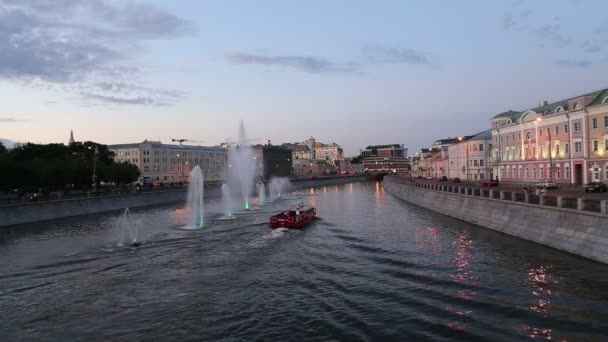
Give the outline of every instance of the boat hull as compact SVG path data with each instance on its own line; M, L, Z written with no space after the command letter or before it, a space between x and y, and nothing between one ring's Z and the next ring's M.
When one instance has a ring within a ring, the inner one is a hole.
M275 215L270 218L269 226L273 229L281 228L296 229L302 229L313 221L316 215L316 209L311 207L307 207L300 210L289 210L284 212L280 214Z

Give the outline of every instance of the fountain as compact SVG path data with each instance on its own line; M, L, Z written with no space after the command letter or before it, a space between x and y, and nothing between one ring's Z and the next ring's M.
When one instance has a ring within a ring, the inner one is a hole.
M139 228L139 221L135 221L132 217L129 208L126 208L122 219L122 224L123 228L121 231L120 245L124 245L126 236L125 235L125 231L128 235L129 239L129 245L132 247L137 247L141 245L141 241L139 241L139 237L138 235L139 231L138 226Z
M280 198L287 191L290 186L289 178L285 177L273 177L270 181L269 186L270 196L272 200L276 200Z
M204 194L204 177L201 168L197 165L190 173L190 180L189 184L187 202L189 210L189 214L188 227L204 228L203 204Z
M221 220L230 220L235 218L233 214L234 209L232 204L232 200L230 190L228 184L224 183L221 188L222 194L222 199L225 213Z
M251 210L250 198L257 167L252 148L248 143L245 133L244 125L242 121L240 121L239 132L239 138L237 143L228 150L229 174L229 183L232 190L239 189L242 197L243 205L244 210Z
M263 182L258 182L256 186L258 195L258 202L259 206L263 206L265 203L266 197L266 193L265 184L264 186Z

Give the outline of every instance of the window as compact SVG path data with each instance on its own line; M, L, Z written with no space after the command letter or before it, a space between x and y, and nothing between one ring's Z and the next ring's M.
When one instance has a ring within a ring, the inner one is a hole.
M608 127L608 116L604 116L604 127Z
M559 134L559 128L557 125L555 128L555 133L556 135Z
M536 179L537 179L537 171L536 167L533 167L533 178Z
M573 106L573 110L577 110L581 108L580 107L578 103L575 103Z
M527 132L526 135L526 139L528 139L528 140L532 138L532 133L531 132Z
M571 178L571 174L570 167L567 163L565 166L565 177L566 179L570 179Z
M484 147L483 144L479 144L479 151L484 151Z
M597 128L597 118L593 118L592 121L592 128L595 129Z
M574 132L580 132L581 128L581 123L579 122L575 122L574 125Z
M530 174L529 173L529 169L527 166L525 169L525 174L526 178L529 178Z
M521 166L519 168L519 178L522 178L523 174L523 170Z
M541 165L539 169L539 174L541 179L544 178L545 178L544 173L544 167Z
M608 180L608 165L606 165L605 168L605 181Z
M485 179L485 177L484 173L480 173L479 176L480 179L483 180Z
M603 150L608 151L608 139L606 139L605 142L605 149ZM606 179L607 181L608 179L608 178Z
M556 170L556 177L557 179L561 179L561 171L560 166L558 163Z
M474 160L473 163L474 166L478 166L478 161L476 160Z
M547 128L547 135L550 136L550 128Z
M575 153L581 153L582 151L582 143L580 142L575 142Z
M539 146L539 152L541 159L543 156L543 146Z
M567 133L568 133L568 125L564 125L564 132Z
M542 129L539 129L539 136L543 137L542 136Z
M559 156L560 152L560 145L556 145L556 156Z
M569 152L569 145L567 142L565 145L564 151L567 155Z
M479 160L479 166L484 166L484 160L482 159L483 160Z
M593 173L592 171L593 177L593 181L598 182L599 182L600 170L598 166L597 165L593 167Z
M598 140L594 140L593 143L593 151L596 152L599 150L599 144Z

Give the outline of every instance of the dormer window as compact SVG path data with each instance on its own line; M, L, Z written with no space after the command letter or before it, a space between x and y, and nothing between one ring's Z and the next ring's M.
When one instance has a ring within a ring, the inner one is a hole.
M580 106L578 102L576 103L574 103L573 108L573 110L579 110L580 108Z
M608 102L608 96L604 98L602 102L602 104L607 104Z
M528 140L532 139L532 134L531 132L527 132L526 135L526 139Z
M558 106L554 111L554 113L558 113L564 111L564 108L562 106Z

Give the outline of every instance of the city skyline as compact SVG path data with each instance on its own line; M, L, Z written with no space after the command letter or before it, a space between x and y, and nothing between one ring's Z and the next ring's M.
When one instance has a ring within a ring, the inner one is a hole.
M235 3L234 7L218 1L166 3L159 1L64 1L60 2L0 0L0 89L4 99L0 122L0 138L23 142L66 142L70 129L75 131L77 140L91 140L106 144L131 143L159 139L165 143L181 138L205 141L204 145L216 145L236 136L239 119L244 120L250 137L275 143L293 142L313 136L320 141L339 143L350 157L369 144L400 143L414 152L434 139L476 134L489 128L492 117L501 112L535 107L539 101L556 101L605 87L605 70L608 58L604 47L608 41L607 3L596 1L491 2L473 1L463 4L439 2L384 2L384 6L359 2L334 2L280 3L271 1Z

